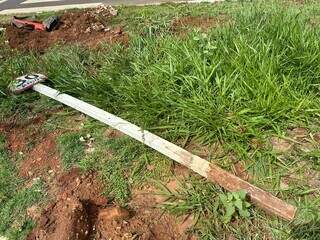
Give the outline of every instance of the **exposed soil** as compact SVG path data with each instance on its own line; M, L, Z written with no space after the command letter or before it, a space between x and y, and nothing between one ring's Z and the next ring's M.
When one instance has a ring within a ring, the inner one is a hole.
M198 28L202 30L206 30L215 27L221 26L225 24L230 23L232 22L230 17L225 14L221 14L215 17L201 16L188 16L184 17L174 20L171 27L172 31L180 33L186 33L186 30L192 28Z
M24 51L29 51L31 50L39 52L44 52L49 47L59 42L68 43L76 43L85 45L89 47L95 47L104 42L112 43L117 42L127 43L129 37L123 31L121 25L112 29L111 27L107 26L105 21L101 21L94 9L92 10L71 12L67 12L60 16L60 23L58 27L51 32L43 31L38 31L18 28L10 25L6 26L6 34L11 48L13 48ZM103 20L108 20L104 15Z
M119 138L125 136L125 134L115 129L109 128L106 130L104 135L109 138L116 139L114 138Z
M96 173L82 174L75 168L68 172L62 173L50 184L49 191L50 195L56 196L56 200L47 206L42 212L37 220L37 228L28 236L28 240L42 239L46 240L89 239L116 239L138 239L145 240L190 239L195 237L184 234L194 222L189 218L183 221L179 220L172 216L163 213L155 207L159 200L156 196L152 195L152 191L137 191L133 193L133 198L127 209L120 207L108 202L107 198L101 195L102 190L102 186L97 177Z
M21 163L20 170L20 176L25 177L39 176L45 171L49 171L50 173L53 171L58 171L60 168L59 155L56 149L56 141L57 133L50 133L46 136L38 143L35 146L28 154L25 160Z
M12 153L23 152L23 160L19 167L20 175L28 180L25 187L30 187L37 179L41 179L47 187L49 203L46 207L35 205L27 209L27 215L36 222L36 228L27 236L27 240L88 240L92 239L103 240L124 240L129 239L154 240L183 239L181 240L197 239L194 235L187 234L188 229L194 224L193 216L184 216L180 219L165 213L155 207L166 199L155 195L156 190L152 187L133 191L132 200L125 209L109 201L107 197L103 195L103 185L100 181L96 172L82 173L77 167L65 172L60 165L60 159L56 146L56 142L59 132L48 132L38 131L46 117L36 118L25 125L18 124L10 126L1 125L1 129L7 137L8 145ZM122 136L118 131L106 131L106 135L112 138ZM177 184L175 180L168 183L168 188L174 190ZM32 146L28 146L30 139L34 139Z
M40 116L34 116L36 117L23 121L25 122L14 123L8 124L10 123L1 123L0 126L0 132L5 133L7 136L8 149L13 152L17 153L25 151L27 147L27 143L36 138L37 135L39 135L40 128L37 126L40 126L45 120L47 116L43 115L38 115Z
M37 222L37 226L27 238L28 239L60 240L75 239L94 239L96 232L96 223L99 209L106 207L108 202L106 198L101 194L102 190L102 186L97 179L96 173L81 174L78 169L74 168L67 172L60 172L52 181L48 189L50 196L55 196L54 200L43 210L39 219L35 219Z

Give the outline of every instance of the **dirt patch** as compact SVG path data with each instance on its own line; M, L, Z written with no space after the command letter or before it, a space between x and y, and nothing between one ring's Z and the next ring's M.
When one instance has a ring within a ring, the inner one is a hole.
M27 238L28 239L58 240L77 239L95 239L96 227L99 209L106 207L108 200L101 194L102 190L102 186L98 180L95 173L90 173L81 175L79 170L74 168L68 172L62 173L58 176L55 179L49 186L49 195L56 196L56 200L50 204L43 210L39 219L36 219L37 223L37 227L33 231Z
M173 32L177 32L179 33L184 32L188 29L193 28L199 28L202 30L206 30L214 27L218 27L228 23L232 22L230 17L225 14L221 14L215 17L203 16L188 16L177 19L173 21L171 28Z
M16 128L11 131L10 132L8 138L8 148L13 152L21 152L25 150L27 143L28 135L29 135L25 129L23 128Z
M191 239L192 236L184 233L194 224L193 218L187 217L183 219L178 219L157 209L156 207L158 199L151 191L134 191L132 200L129 204L127 209L120 207L108 202L107 198L101 195L102 190L102 186L97 178L97 173L90 173L82 175L78 169L72 169L70 172L62 173L56 177L56 181L51 184L49 191L50 195L56 196L56 200L47 206L36 220L37 226L27 238L29 240L33 240L40 239L44 240L91 239L137 239L146 240ZM34 215L38 216L38 214L29 214Z
M292 143L287 140L277 137L271 137L270 141L272 146L272 148L275 152L280 153L285 153L291 150L293 145Z
M188 228L180 219L176 218L171 215L163 213L160 209L155 208L158 200L151 189L144 190L137 190L133 192L133 199L129 205L132 209L133 215L129 220L122 223L120 229L115 228L111 228L103 229L107 231L101 231L107 236L111 235L111 239L134 239L149 240L153 239L157 240L186 239L190 239L191 235L185 234Z
M12 151L23 151L24 160L20 164L19 173L28 180L25 187L30 186L40 179L44 181L50 201L46 207L35 205L27 209L27 215L36 222L36 228L27 236L27 240L65 240L70 239L87 240L123 239L160 240L175 239L179 240L196 239L195 236L187 234L188 229L194 224L194 219L189 216L177 218L160 210L157 205L166 199L156 196L156 190L152 188L133 192L131 201L126 208L122 208L111 202L103 194L103 187L96 172L83 173L75 167L69 171L64 171L60 166L60 161L56 146L56 140L60 132L43 132L37 133L37 129L40 129L40 124L44 121L32 122L27 126L16 126L6 130L6 134L9 139L9 144ZM123 135L113 130L105 133L110 137L117 138ZM176 189L178 181L172 180L166 186L172 190ZM26 145L32 136L35 140L32 149Z
M39 125L40 125L45 121L46 117L41 115L42 116L37 116L25 122L20 123L18 124L14 123L8 124L10 123L2 123L0 128L3 133L7 136L7 146L10 151L16 153L22 152L26 150L28 142L31 140L29 139L35 139L39 133Z
M41 140L35 146L27 156L26 160L23 161L19 168L20 174L21 176L26 177L38 176L42 175L44 171L51 173L60 169L59 155L56 149L56 140L57 134L53 133L50 133Z
M19 29L13 26L6 26L6 34L11 48L13 48L24 51L29 51L31 50L39 52L43 52L51 46L59 42L72 44L76 43L85 45L89 47L95 47L104 42L112 43L117 42L127 43L129 37L123 31L121 25L113 29L105 24L108 19L103 17L104 21L100 20L99 16L95 15L95 10L86 10L88 11L67 12L60 16L61 23L56 29L51 32L30 30L24 29Z

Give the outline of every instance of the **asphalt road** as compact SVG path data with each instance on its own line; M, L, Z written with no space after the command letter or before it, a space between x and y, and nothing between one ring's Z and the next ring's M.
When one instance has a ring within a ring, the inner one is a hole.
M169 2L176 2L176 0L0 0L0 14L7 14L29 12L47 11L54 10L58 10L77 7L93 7L96 5L103 3L111 5L134 5L151 4Z

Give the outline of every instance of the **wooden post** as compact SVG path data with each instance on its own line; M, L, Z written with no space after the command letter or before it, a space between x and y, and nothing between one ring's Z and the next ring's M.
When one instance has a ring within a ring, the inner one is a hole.
M58 91L42 84L38 84L33 87L33 90L58 101L83 113L112 127L124 133L156 150L164 155L185 166L211 181L230 191L234 191L243 190L247 192L253 204L270 213L278 216L290 221L293 220L296 211L295 207L287 203L265 191L251 184L228 172L215 165L211 164L206 160L194 155L178 146L156 135L144 130L137 126L131 123L105 111L85 102L66 94L62 94Z

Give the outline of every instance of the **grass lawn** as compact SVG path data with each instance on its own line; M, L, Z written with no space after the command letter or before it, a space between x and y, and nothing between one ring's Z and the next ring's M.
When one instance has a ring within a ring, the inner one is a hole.
M137 7L120 7L118 16L112 19L112 25L122 24L129 35L129 45L113 44L90 49L75 45L55 45L43 54L11 50L4 42L5 36L0 34L0 122L20 122L36 114L58 108L63 109L51 115L43 125L44 131L64 130L57 142L65 169L77 165L84 171L97 170L105 184L105 191L118 204L126 206L131 197L132 190L147 184L153 184L169 199L160 207L177 216L192 214L198 220L191 230L201 239L320 239L320 68L320 4L315 1L280 1L228 1L217 4L187 4ZM195 175L179 179L179 188L174 192L165 187L174 174L172 161L126 137L109 139L105 137L106 127L87 117L80 128L69 124L68 119L77 113L65 107L31 92L16 96L9 95L6 88L9 82L16 77L31 72L45 73L49 78L48 85L124 118L185 148L234 173L241 166L249 181L282 199L298 207L296 219L289 223L247 205L245 200L241 199L246 213L237 210L229 217L225 198L240 197L232 196L220 188ZM0 135L0 235L22 240L34 224L26 217L25 209L36 202L43 201L45 190L40 182L28 189L23 188L23 181L15 172L18 157L6 150L5 137ZM85 142L93 141L94 152L88 151L78 142L84 137ZM114 152L111 158L106 155L106 151Z

